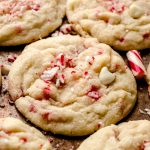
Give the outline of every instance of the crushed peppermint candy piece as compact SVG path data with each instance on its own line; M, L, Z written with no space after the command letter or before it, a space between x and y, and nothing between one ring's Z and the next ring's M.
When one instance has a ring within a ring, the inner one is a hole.
M125 9L125 5L123 3L115 2L116 3L112 2L112 3L109 7L108 5L108 10L113 13L118 13L118 14L122 13Z
M136 50L132 50L128 52L127 51L127 56L129 64L130 64L131 70L134 76L138 79L139 79L143 78L146 74L145 66L144 65L141 57L139 52Z
M150 150L150 141L144 141L142 145L140 146L140 150Z
M37 111L36 107L32 104L29 106L29 112L31 112L36 113Z
M59 76L56 81L56 86L58 87L62 86L65 82L65 78L64 74L63 74Z
M60 80L58 78L56 81L56 87L60 87Z
M143 114L150 116L150 109L146 108L143 110L139 109L139 111L142 115Z
M64 74L62 74L59 79L60 79L60 81L63 85L65 82L65 78Z
M48 87L46 87L43 89L43 93L45 98L48 99L50 98L50 91L51 93L50 87L46 86Z
M9 55L7 60L9 61L7 62L11 62L11 63L15 61L17 57L14 55Z
M44 120L49 120L49 118L50 112L43 112L45 113L41 113L43 114L41 115Z
M65 66L65 57L63 53L61 53L57 56L58 64L58 65Z
M104 126L103 122L101 121L99 121L97 125L98 128L100 128Z
M66 60L66 67L73 68L75 67L75 63L74 65L73 60L74 59L68 58Z
M90 98L96 99L96 100L100 98L99 92L97 91L90 91L92 92L88 92L87 96L92 97Z
M86 61L90 64L88 65L92 65L94 61L95 57L94 56L90 57L92 56L86 56L85 61Z
M72 25L70 24L65 24L60 27L60 32L62 32L64 34L69 34L72 30Z
M23 137L19 139L25 143L29 140L25 137Z
M89 90L86 94L87 96L93 99L98 100L101 96L99 91L97 90L99 89L94 86L91 86Z
M83 74L83 78L88 79L92 78L91 77L91 75L88 71L84 71Z
M59 69L59 67L53 67L55 68L49 69L47 70L42 73L41 78L43 80L52 80L54 78L57 73Z

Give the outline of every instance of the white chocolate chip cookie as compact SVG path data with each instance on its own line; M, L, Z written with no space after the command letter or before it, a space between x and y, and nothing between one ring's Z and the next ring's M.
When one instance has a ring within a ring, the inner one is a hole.
M75 30L82 35L82 36L87 37L91 36L97 38L100 42L108 44L114 48L118 50L127 50L136 49L140 50L141 49L150 48L150 1L148 0L68 0L67 3L67 16L69 21L72 25Z
M7 118L0 118L0 149L3 150L52 150L52 148L48 140L43 134L36 129L26 124L19 120L14 118L9 118L9 117Z
M118 125L112 125L99 130L84 141L81 144L77 150L150 150L150 132L149 134L150 128L150 121L146 120L140 120L136 121L131 121L123 123L117 126Z
M0 45L3 46L17 45L29 43L36 40L40 39L43 37L48 36L49 33L53 32L56 28L60 26L62 22L62 18L64 17L65 13L65 6L66 0L0 0Z
M99 43L95 38L84 38L77 36L64 35L57 37L53 37L33 43L26 47L24 51L13 64L9 74L9 91L12 98L15 102L16 106L21 113L34 124L47 131L50 131L56 134L62 134L72 136L80 136L90 134L102 127L117 122L127 115L131 110L136 100L136 96L137 92L136 87L136 83L132 74L120 56L107 45Z

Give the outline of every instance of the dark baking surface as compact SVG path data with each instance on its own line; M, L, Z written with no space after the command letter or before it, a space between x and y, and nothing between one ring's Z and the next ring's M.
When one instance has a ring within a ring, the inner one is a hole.
M139 110L143 110L146 108L150 109L150 103L147 88L148 86L145 80L143 79L138 81L137 80L138 93L138 97L137 102L134 108L130 114L124 119L120 122L125 121L132 120L145 119L150 120L150 115L146 114L142 114ZM2 76L2 88L0 92L0 117L5 117L10 116L18 118L26 122L31 125L32 125L29 121L24 118L16 109L13 102L10 97L7 90L8 83L7 76ZM57 150L76 150L79 145L86 137L68 137L56 135L42 131L43 133L49 137L49 141L52 143L53 147ZM23 46L18 46L16 47L0 47L0 65L5 64L10 64L11 66L11 62L8 61L8 57L11 57L15 55L19 55L23 49L25 47ZM141 51L141 55L143 59L144 64L146 69L150 59L150 50L148 49ZM123 55L123 57L127 64L126 56L126 52L119 52L122 57Z

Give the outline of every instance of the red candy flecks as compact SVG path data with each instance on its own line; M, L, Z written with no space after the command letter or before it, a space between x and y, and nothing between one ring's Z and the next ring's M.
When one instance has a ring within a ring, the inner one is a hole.
M140 146L139 150L146 150L147 145L149 148L150 146L150 142L148 141L144 141L142 145Z
M26 137L23 137L19 139L25 143L28 141Z
M36 113L37 111L36 107L32 104L29 106L29 112L31 112Z
M150 37L150 33L145 33L143 36L144 39L149 39Z
M91 86L91 87L87 93L86 94L87 96L93 99L97 100L101 97L100 93L96 87L95 86Z
M42 118L45 120L49 120L49 117L50 113L48 112L46 112L42 114Z
M43 89L43 93L45 98L48 99L50 98L50 91L51 93L50 87L46 86L48 87L46 87Z
M117 2L113 3L115 2L112 2L111 6L108 7L108 11L115 13L119 13L118 14L122 13L125 9L125 5L121 3Z
M63 53L60 53L57 57L58 62L61 66L65 66L65 57Z
M69 34L72 30L72 25L70 24L65 24L60 28L60 32L62 32L64 34Z
M11 62L11 63L15 61L17 57L14 55L9 55L7 60L9 61L7 62Z
M22 33L23 32L23 28L20 26L16 26L16 32L18 33Z
M92 65L94 63L95 57L93 55L92 57L88 56L87 55L86 60L89 64L90 65Z

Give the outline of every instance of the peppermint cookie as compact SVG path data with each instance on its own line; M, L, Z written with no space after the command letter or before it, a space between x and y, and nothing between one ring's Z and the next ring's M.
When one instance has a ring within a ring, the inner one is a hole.
M19 120L14 118L9 118L10 117L6 118L0 118L0 149L3 150L28 150L26 149L35 150L52 150L52 148L49 142L43 134L36 129L26 124Z
M118 50L127 50L136 49L140 50L141 49L150 48L150 1L148 0L91 0L68 0L67 3L67 14L69 22L73 25L74 29L78 32L83 36L88 37L86 36L91 36L96 38L101 42L108 44Z
M54 31L56 28L60 26L62 22L62 18L64 17L65 13L65 6L66 0L0 0L0 45L3 46L17 45L22 44L29 43L36 40L41 39L41 38L46 36L50 33Z
M9 76L9 91L12 98L15 102L17 109L28 119L33 123L44 130L53 132L55 134L60 134L72 136L81 136L93 133L93 132L102 127L119 121L130 112L136 100L136 83L132 74L120 56L107 45L101 44L94 38L84 38L77 36L63 35L58 37L54 37L38 41L28 46L25 50L17 59L12 66Z
M120 124L119 126L113 125L109 126L102 129L101 129L92 135L83 142L78 149L79 150L150 150L150 132L149 134L150 128L150 121L146 120L141 120L137 121L132 121Z

